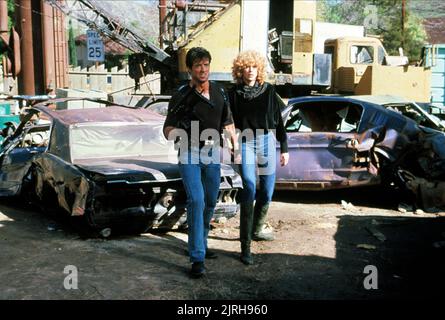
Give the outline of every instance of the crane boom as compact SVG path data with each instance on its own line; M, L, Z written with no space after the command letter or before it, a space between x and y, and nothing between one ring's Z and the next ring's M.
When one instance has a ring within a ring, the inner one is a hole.
M100 34L109 38L136 53L144 53L161 63L166 65L170 65L170 55L152 43L147 41L124 23L118 18L100 6L93 0L62 1L54 0L46 0L47 3L86 25Z

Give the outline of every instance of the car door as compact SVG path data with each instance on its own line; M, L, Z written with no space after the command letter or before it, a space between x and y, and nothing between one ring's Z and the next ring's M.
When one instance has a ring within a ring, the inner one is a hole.
M322 101L317 104L295 104L287 118L285 126L288 138L289 164L283 168L277 162L277 189L319 189L350 186L369 183L375 177L368 172L367 165L368 160L366 154L360 154L354 147L358 139L357 129L360 116L358 109L353 112L350 105L337 102L328 103Z
M16 195L20 192L24 177L27 174L34 156L45 151L46 147L44 139L48 134L50 128L48 124L44 125L40 125L20 126L11 138L5 141L0 152L0 196L11 196Z

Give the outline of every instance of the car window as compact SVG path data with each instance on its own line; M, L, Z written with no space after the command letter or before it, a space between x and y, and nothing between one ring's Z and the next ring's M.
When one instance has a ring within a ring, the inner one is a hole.
M42 124L40 125L33 125L25 129L23 138L20 143L18 147L47 147L49 143L50 129L50 124Z
M70 127L70 149L72 162L79 159L101 158L110 157L147 156L159 155L163 156L176 153L172 142L167 141L162 134L162 124L158 125L154 125L150 123L128 123L114 122L112 123L85 123L74 125Z
M350 63L355 64L372 64L373 62L373 56L374 50L372 46L364 46L352 45L350 49Z
M324 51L325 54L331 54L332 60L332 65L335 66L336 66L336 62L335 47L333 46L325 46Z
M290 114L286 126L286 131L289 132L311 132L310 124L308 122L304 117L303 119L303 115L298 108L295 108Z
M378 62L381 66L383 64L386 54L384 48L381 46L379 46L378 49Z
M330 101L326 102L323 102L296 104L293 108L289 116L285 126L287 132L357 132L359 126L359 122L362 114L362 110L360 106L352 104L340 102L334 102Z
M157 113L164 116L167 116L168 110L168 106L169 102L167 101L161 101L159 102L155 102L146 107L146 109Z

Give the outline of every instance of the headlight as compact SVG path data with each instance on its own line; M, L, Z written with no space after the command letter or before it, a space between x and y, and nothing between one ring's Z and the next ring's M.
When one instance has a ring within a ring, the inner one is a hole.
M32 135L32 144L35 145L39 145L43 143L44 139L42 134L38 133Z
M171 207L174 201L174 197L173 194L169 193L165 193L160 199L158 203L164 207L167 208Z

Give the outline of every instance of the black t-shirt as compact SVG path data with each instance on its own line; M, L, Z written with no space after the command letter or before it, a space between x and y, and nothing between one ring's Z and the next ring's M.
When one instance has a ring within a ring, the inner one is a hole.
M287 137L283 122L281 115L281 111L285 106L284 104L278 96L273 86L268 83L264 83L260 94L251 99L246 99L237 92L241 85L236 86L229 91L230 103L236 128L241 130L251 129L255 132L256 129L272 130L276 130L276 137L280 144L281 152L288 152Z
M199 133L206 129L214 129L218 132L221 133L224 126L233 124L233 120L229 100L223 87L214 82L210 82L209 89L210 99L208 99L192 88L188 84L181 87L172 97L169 103L167 117L164 124L164 128L168 126L185 129L190 134L187 127L192 120L199 121ZM178 108L179 104L182 106Z

